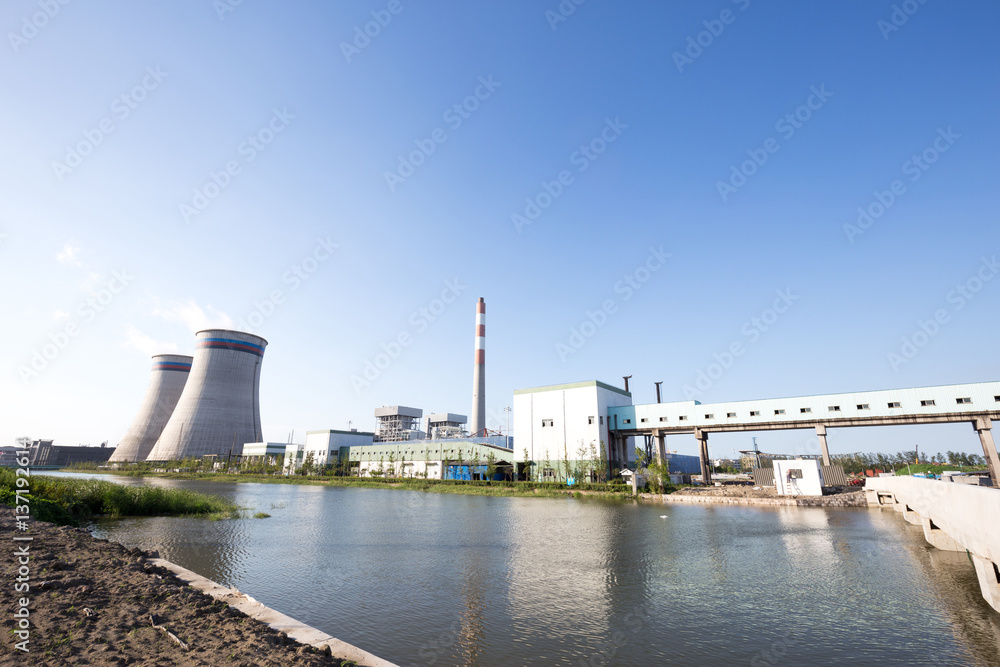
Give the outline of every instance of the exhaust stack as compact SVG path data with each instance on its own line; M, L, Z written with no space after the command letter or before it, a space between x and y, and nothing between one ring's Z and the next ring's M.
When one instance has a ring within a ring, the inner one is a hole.
M476 328L474 358L473 391L473 399L471 419L472 436L486 436L485 417L486 413L485 400L485 305L484 298L480 297L477 304L476 319Z

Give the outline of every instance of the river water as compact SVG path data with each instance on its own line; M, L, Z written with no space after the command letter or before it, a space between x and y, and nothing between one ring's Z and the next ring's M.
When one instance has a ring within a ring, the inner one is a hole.
M921 531L894 512L864 509L770 508L665 505L589 499L493 498L376 489L109 478L123 483L147 483L217 493L271 517L262 519L220 520L157 518L102 521L93 526L94 535L160 552L162 557L247 594L288 615L401 665L983 665L1000 664L1000 616L982 600L973 568L966 554L942 553L925 544Z

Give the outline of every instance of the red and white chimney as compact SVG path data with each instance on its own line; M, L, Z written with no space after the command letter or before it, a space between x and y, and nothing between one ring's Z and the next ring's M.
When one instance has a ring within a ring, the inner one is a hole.
M481 296L477 304L473 388L473 399L471 419L472 436L486 436L485 418L486 414L485 397L485 302Z

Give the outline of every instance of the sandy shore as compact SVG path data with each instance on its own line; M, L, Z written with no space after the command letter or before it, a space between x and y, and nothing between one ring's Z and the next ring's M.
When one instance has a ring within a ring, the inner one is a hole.
M157 554L125 549L119 544L93 538L86 530L28 520L28 532L17 531L11 508L1 507L0 514L3 535L2 596L4 645L0 665L175 665L179 666L252 665L342 665L341 661L313 647L299 644L283 634L181 581L169 570L150 561ZM24 638L16 636L21 598L28 598L29 634L26 654L14 646ZM24 576L22 568L27 566L29 591L15 591L15 586ZM31 536L31 541L14 541L15 537Z

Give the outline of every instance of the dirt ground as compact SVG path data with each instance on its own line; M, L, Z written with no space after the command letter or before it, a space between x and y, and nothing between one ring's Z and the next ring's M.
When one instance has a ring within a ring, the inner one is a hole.
M691 495L733 497L756 498L777 498L777 492L775 487L759 487L755 489L753 486L739 485L722 485L724 486L693 487L686 487L674 492L681 495Z
M86 530L28 520L28 532L17 531L11 508L0 507L2 570L3 647L0 651L0 665L175 665L179 666L254 665L341 665L341 661L293 641L286 636L177 580L172 573L145 560L157 554L125 549L119 544L93 538ZM17 612L21 597L29 598L30 620L28 654L16 649ZM28 545L28 592L14 591L19 574L19 548ZM32 536L31 542L13 540L14 536ZM170 632L187 645L183 647L166 633Z

